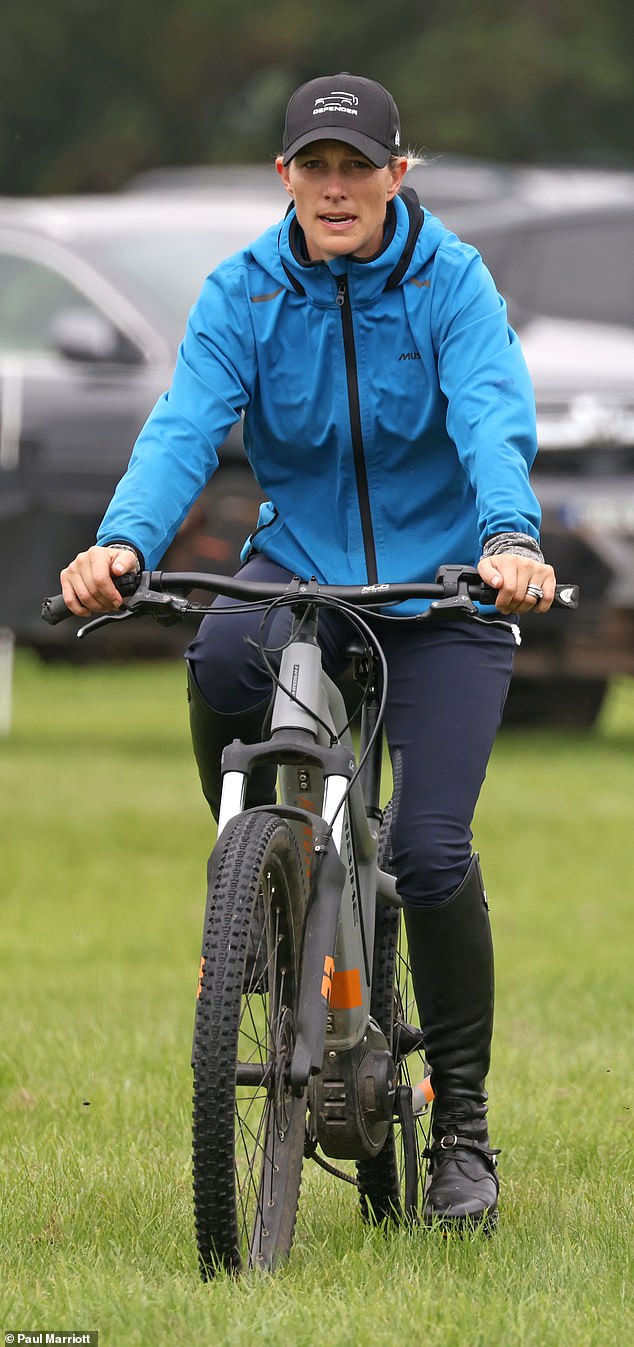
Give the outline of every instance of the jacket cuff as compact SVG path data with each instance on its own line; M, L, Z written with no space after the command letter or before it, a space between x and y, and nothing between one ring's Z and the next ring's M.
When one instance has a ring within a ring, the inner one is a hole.
M111 539L107 541L99 540L99 545L105 547L119 547L123 550L127 550L132 552L136 556L139 568L142 572L145 568L145 559L143 554L137 547L126 540L120 539Z
M536 540L527 534L516 532L494 534L485 543L482 550L482 556L486 558L503 553L509 553L533 559L539 562L544 563L544 557L540 547Z

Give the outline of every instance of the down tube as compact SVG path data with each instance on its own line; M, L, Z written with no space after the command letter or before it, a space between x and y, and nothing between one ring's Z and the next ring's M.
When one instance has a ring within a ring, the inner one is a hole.
M326 1037L326 1051L347 1049L360 1040L367 1031L369 1013L376 896L376 855L378 838L368 824L360 783L356 781L334 821L333 835L345 872L345 877L334 957L335 967L333 977ZM349 784L344 778L331 777L326 780L323 813L329 823ZM333 719L337 720L337 709L335 705ZM341 695L334 689L337 699Z

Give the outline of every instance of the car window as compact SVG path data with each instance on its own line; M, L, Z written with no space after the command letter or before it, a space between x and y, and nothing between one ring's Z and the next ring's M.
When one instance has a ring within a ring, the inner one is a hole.
M630 326L634 320L634 249L632 245L632 225L628 220L577 222L568 218L554 226L533 231L521 230L510 236L508 249L499 260L495 273L500 288L527 311L567 319L618 324Z
M181 329L186 320L189 309L198 296L206 276L223 259L235 251L252 236L245 228L245 238L240 237L237 230L232 233L216 230L212 232L208 226L204 229L143 231L128 234L120 232L93 245L91 260L108 274L130 299L141 302L142 307L164 315Z
M11 254L0 254L0 349L15 351L53 351L51 332L54 320L61 311L70 309L91 311L92 307L84 295L59 273L31 259Z

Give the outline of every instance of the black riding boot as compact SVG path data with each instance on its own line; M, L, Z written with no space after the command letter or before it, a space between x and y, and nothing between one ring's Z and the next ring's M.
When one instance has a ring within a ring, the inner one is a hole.
M439 1221L446 1229L482 1223L491 1228L497 1219L498 1181L496 1171L496 1154L490 1147L487 1129L485 1080L489 1069L494 1005L493 949L486 899L478 859L475 855L461 884L449 899L433 906L406 909L405 914L414 986L435 1097L432 1109L432 1143L427 1154L430 1165L422 1218L427 1225Z
M248 711L229 714L217 712L209 706L198 687L192 668L188 665L188 695L192 741L204 794L216 819L219 812L221 789L221 758L223 749L236 737L247 743L259 743L270 697ZM252 771L247 790L246 807L275 803L275 787L276 769L263 763Z

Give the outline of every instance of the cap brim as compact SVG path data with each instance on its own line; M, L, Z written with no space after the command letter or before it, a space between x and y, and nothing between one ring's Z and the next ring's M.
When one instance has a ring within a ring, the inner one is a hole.
M319 129L307 133L293 141L283 154L283 164L287 165L298 152L307 145L324 140L336 140L349 145L363 153L376 167L386 167L392 153L389 148L370 138L345 127L320 124Z

